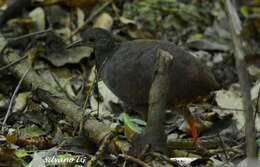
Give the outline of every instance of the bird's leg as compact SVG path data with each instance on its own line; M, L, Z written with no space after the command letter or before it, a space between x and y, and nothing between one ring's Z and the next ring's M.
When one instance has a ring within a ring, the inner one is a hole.
M189 126L191 130L191 134L193 142L193 146L198 146L199 142L198 132L197 127L197 121L196 119L192 114L187 107L182 107L182 108L177 110L178 113L184 117Z
M197 146L199 142L199 139L197 130L196 121L192 115L190 116L189 116L185 118L191 129L191 133L193 142L193 146Z

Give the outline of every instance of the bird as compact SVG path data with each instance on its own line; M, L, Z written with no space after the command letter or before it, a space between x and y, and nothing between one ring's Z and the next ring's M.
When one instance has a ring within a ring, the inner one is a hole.
M196 120L188 109L182 109L182 108L196 99L206 96L211 92L221 88L214 76L207 66L188 52L182 49L171 42L151 39L140 39L117 43L110 32L101 28L91 28L82 32L82 41L93 44L96 67L99 72L101 78L107 87L121 100L130 106L131 108L139 113L147 112L149 105L149 93L153 80L154 74L156 69L155 60L159 49L166 51L173 56L173 62L170 68L169 73L170 82L169 89L170 90L166 108L173 111L176 111L184 117L191 129L192 138L194 143L198 143L198 134L196 126Z

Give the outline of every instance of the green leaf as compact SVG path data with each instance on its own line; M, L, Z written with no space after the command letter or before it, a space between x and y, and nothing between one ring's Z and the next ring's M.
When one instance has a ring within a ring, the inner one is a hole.
M204 35L200 33L194 33L196 34L192 34L190 38L192 39L190 40L196 40L203 39Z
M119 121L124 122L124 118L126 113L124 112L120 114L118 118Z
M63 160L74 158L74 156L70 154L66 153L67 154L61 154L57 156L57 160L58 159L62 161L65 161Z
M38 127L37 126L33 126L31 127L27 127L23 129L21 129L21 136L26 137L36 137L41 136L46 134L46 132L45 132Z
M260 146L260 139L259 137L256 141L257 145Z
M22 158L28 156L27 150L24 149L20 149L15 152L15 153L18 158Z
M240 13L245 17L247 17L249 14L249 8L246 6L241 6L240 9Z
M136 133L140 134L142 132L143 128L138 125L141 125L145 123L143 122L142 121L137 119L132 119L127 113L124 113L120 114L120 115L118 119L124 123L124 125L128 127Z
M134 118L132 118L131 121L137 124L142 126L146 126L148 124L146 122L140 119Z

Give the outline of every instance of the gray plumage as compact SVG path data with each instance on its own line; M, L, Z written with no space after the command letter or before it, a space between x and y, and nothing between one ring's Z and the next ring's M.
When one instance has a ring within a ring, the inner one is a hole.
M111 91L122 100L137 110L142 110L148 107L148 102L149 92L153 79L155 68L155 60L158 50L161 49L169 52L173 57L173 61L170 72L170 88L168 108L174 108L174 106L187 103L199 96L205 96L211 91L218 89L219 86L214 77L207 67L197 59L190 54L171 43L158 40L137 40L116 44L108 31L102 29L96 28L87 31L83 33L83 40L94 40L95 44L95 48L96 64L98 69L101 70L101 78Z

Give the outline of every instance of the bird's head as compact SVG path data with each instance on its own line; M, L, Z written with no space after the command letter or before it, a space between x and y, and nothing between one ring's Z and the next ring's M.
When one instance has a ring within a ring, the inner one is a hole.
M107 52L113 49L115 45L114 42L113 38L110 32L104 29L100 28L93 28L85 30L82 34L82 38L83 42L84 42L88 45L89 45L95 49L96 51L101 52Z

